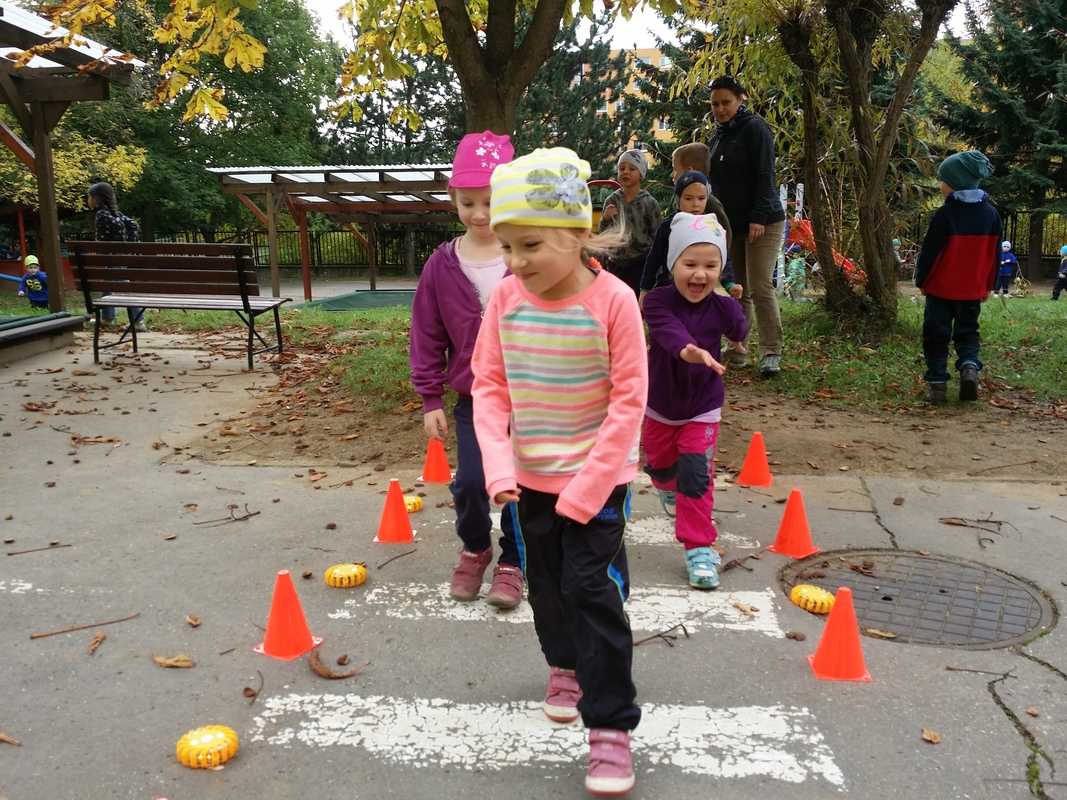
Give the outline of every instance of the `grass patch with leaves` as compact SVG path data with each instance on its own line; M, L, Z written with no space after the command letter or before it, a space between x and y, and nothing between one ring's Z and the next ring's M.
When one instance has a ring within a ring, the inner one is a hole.
M889 331L844 326L816 303L782 303L782 316L786 339L783 371L777 379L754 381L759 390L806 399L835 400L847 405L867 407L899 407L920 404L924 395L921 337L923 310L922 299L901 298L897 324ZM981 316L982 356L985 366L982 378L985 387L1020 395L1037 402L1058 402L1067 397L1067 387L1062 376L1067 373L1067 306L1050 302L1045 296L1008 300L992 299L984 305ZM955 358L950 350L950 366Z

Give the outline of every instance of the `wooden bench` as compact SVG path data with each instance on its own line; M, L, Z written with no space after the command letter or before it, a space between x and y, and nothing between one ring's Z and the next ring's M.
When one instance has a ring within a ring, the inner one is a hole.
M247 327L247 356L249 369L253 369L253 355L269 351L282 352L283 342L279 314L279 307L291 298L261 298L251 245L242 244L206 244L82 241L72 241L67 244L74 255L78 284L84 295L86 311L94 317L93 344L94 361L99 364L99 350L121 345L130 336L135 353L138 347L135 319L127 324L118 341L105 345L99 344L102 309L131 307L207 311L233 311ZM276 345L269 345L255 329L256 317L273 311ZM253 350L256 339L264 346L258 350ZM94 298L93 293L107 293Z

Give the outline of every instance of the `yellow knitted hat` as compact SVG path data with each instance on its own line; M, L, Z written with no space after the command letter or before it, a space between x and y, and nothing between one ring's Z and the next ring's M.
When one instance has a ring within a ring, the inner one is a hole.
M592 225L592 203L586 182L592 173L588 162L579 158L575 152L567 148L538 149L509 163L501 163L494 169L491 179L491 227L505 222L524 226L590 229Z

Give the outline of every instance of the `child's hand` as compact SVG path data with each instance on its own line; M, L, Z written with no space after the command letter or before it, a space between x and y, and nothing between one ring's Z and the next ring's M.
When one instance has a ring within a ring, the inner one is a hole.
M521 491L517 489L515 490L500 492L494 496L494 503L501 506L511 502L518 502Z
M16 295L20 297L25 296L25 292L21 291L18 291Z
M688 363L701 364L711 369L721 376L725 371L725 366L716 360L709 352L691 343L683 348L680 352L680 358Z
M429 438L435 438L444 439L448 432L447 418L442 408L424 413L424 428L426 433Z
M607 221L613 220L618 215L618 209L616 205L612 204L605 207L602 212L602 220Z
M742 296L743 292L743 285L736 283L731 286L729 290L729 294L736 299L740 300Z

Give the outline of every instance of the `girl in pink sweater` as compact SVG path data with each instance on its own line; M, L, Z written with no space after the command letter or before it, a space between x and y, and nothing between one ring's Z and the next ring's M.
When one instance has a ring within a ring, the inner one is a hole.
M623 534L629 509L629 483L638 469L638 439L647 393L647 359L640 312L633 292L623 281L590 265L586 253L606 240L590 238L592 207L586 182L591 170L572 150L543 149L496 168L491 179L491 224L501 242L511 276L500 283L489 303L474 351L474 419L490 498L513 509L516 540L527 582L536 631L550 671L543 710L553 721L570 722L581 716L589 732L590 752L585 788L596 797L624 795L634 784L629 734L641 717L631 676L632 635L623 605L629 586Z

